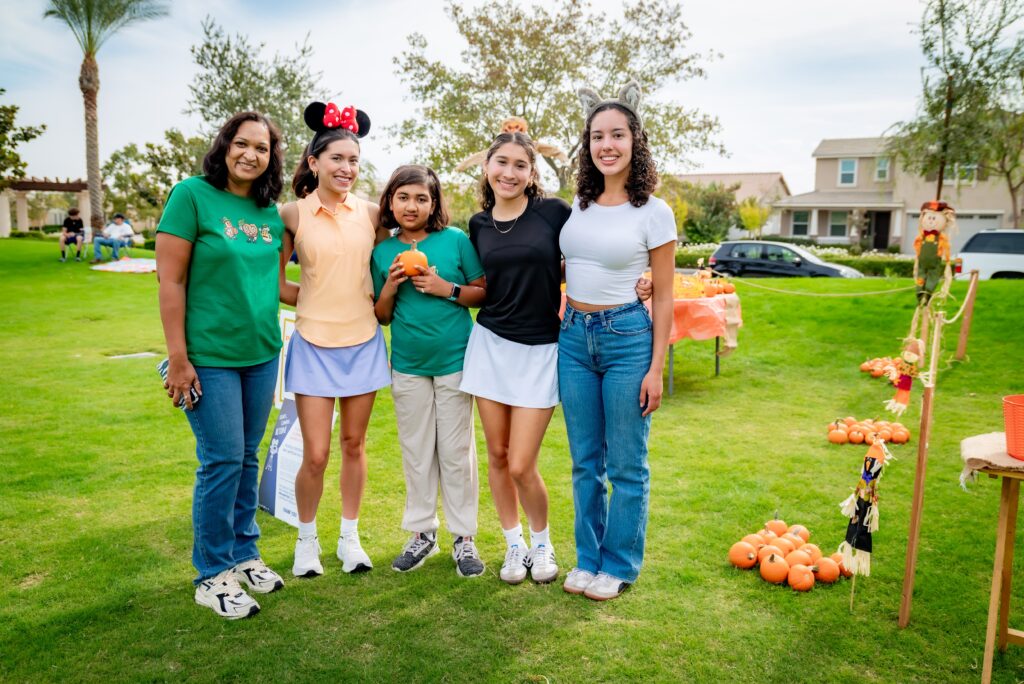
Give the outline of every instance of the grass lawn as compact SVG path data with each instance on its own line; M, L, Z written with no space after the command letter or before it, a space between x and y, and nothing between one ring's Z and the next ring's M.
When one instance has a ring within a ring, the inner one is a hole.
M728 546L774 514L811 528L812 540L831 553L847 527L838 506L854 486L865 448L828 445L824 425L835 416L877 417L891 390L857 370L863 359L896 353L913 311L913 294L835 298L785 296L740 285L745 323L738 348L713 378L712 344L687 342L675 347L675 393L655 416L651 440L652 494L645 566L639 583L618 600L602 604L564 594L559 584L506 586L496 578L504 548L481 458L480 547L489 568L482 579L457 578L450 556L438 555L409 576L390 571L390 560L401 549L404 488L390 394L380 392L369 431L370 476L359 527L376 570L359 576L345 576L332 555L339 514L337 487L327 487L319 518L327 574L315 580L290 579L295 530L261 513L263 557L286 577L286 590L259 599L264 611L252 619L230 623L193 604L190 512L195 446L185 420L159 390L154 358L110 359L111 355L163 349L154 276L98 273L79 263L57 263L57 245L32 241L0 240L0 374L0 681L163 681L576 682L597 681L948 682L980 679L998 500L999 481L981 479L965 492L958 487L960 439L1002 428L1001 396L1024 391L1024 282L981 282L967 364L944 363L938 387L912 623L905 631L895 625L902 583L921 394L918 386L904 422L913 427L914 442L893 448L897 459L880 485L881 530L876 534L871 577L858 579L855 611L849 612L849 581L801 595L728 565ZM542 447L541 465L551 496L551 529L563 575L574 563L569 455L561 414L557 412ZM848 293L906 286L908 280L807 280L758 282L801 292ZM1024 680L1024 648L996 656L994 682ZM1018 581L1014 597L1024 624L1024 582ZM337 482L339 453L336 442L328 480ZM954 328L944 340L949 358L957 342Z

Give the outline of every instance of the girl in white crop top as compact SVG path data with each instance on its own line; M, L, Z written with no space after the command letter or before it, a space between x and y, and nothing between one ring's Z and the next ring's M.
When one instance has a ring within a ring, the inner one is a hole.
M663 368L672 317L672 285L676 231L672 212L662 200L650 196L658 179L638 112L640 91L633 83L634 92L625 87L616 101L585 100L587 123L582 137L577 197L559 239L566 264L567 305L559 336L559 384L572 457L577 565L565 579L564 590L598 600L615 598L637 579L642 564L650 484L647 451L651 414L661 405ZM654 284L652 314L637 300L632 286L649 264Z

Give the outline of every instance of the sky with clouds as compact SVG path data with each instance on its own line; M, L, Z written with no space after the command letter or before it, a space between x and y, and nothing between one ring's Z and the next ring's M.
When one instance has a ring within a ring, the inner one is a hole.
M722 126L720 138L730 155L697 154L701 169L669 169L675 171L737 172L782 171L793 194L813 190L813 150L822 138L877 136L896 122L913 116L920 87L921 57L915 27L923 7L918 0L774 0L687 0L682 3L684 16L692 32L691 51L721 53L721 58L706 63L708 79L674 84L657 95L718 116ZM290 52L308 34L315 51L313 65L327 90L371 113L376 131L402 119L415 104L407 100L392 60L406 48L408 33L419 32L427 38L429 56L455 64L462 46L440 0L391 0L282 3L270 0L174 0L169 17L132 26L115 35L100 51L99 123L101 161L125 144L158 141L170 126L195 133L199 120L183 113L195 68L188 49L201 38L201 21L208 15L231 33L241 32L267 45L265 54ZM77 80L82 54L68 29L56 20L41 18L48 4L42 0L0 0L0 87L8 90L0 102L19 105L19 124L47 124L45 135L19 148L32 176L78 177L85 176L83 107ZM363 153L385 177L394 166L409 161L412 148L371 135L363 144ZM593 7L616 13L620 2L593 0Z

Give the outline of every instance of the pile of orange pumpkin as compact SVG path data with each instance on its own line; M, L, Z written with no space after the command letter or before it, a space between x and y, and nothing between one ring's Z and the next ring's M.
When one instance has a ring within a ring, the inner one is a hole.
M844 567L840 552L825 557L818 546L809 542L811 532L802 525L787 525L784 520L774 519L766 522L764 528L753 534L748 534L730 548L728 556L731 564L740 569L751 569L758 565L761 578L772 584L787 584L796 591L810 591L817 582L832 584L842 577L849 577L853 575Z
M834 444L873 444L877 436L889 444L903 444L910 441L911 435L909 428L898 422L878 421L867 419L859 421L851 416L841 419L837 419L828 424L828 441Z
M875 378L886 376L890 370L895 370L897 360L890 357L875 357L877 358L867 360L860 364L860 370L869 374Z

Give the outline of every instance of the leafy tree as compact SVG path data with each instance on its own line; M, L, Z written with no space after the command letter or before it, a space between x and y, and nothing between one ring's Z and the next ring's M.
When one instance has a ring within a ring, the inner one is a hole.
M684 227L687 240L693 243L711 243L720 242L725 239L736 215L736 207L735 192L740 185L725 186L719 183L711 183L707 185L696 185L685 183L685 196L689 207Z
M210 138L225 121L237 112L251 110L266 114L281 130L284 150L286 174L294 169L311 135L303 120L303 111L322 89L319 83L322 73L312 71L310 60L314 52L307 35L302 44L296 46L294 54L286 55L276 54L269 58L261 56L266 43L253 45L247 36L240 34L230 36L209 17L202 23L203 41L191 48L192 57L199 69L190 87L191 96L185 112L199 114L203 121L203 134Z
M1024 37L1018 32L1011 35L1011 28L1024 17L1024 0L928 0L918 29L926 65L922 71L923 85L918 114L913 120L896 124L889 148L907 170L925 175L937 174L936 199L941 197L946 169L955 163L971 164L980 162L987 153L990 112L1000 93L1000 84L1020 75L1024 64Z
M0 191L10 186L12 182L19 179L23 176L27 166L17 152L18 145L35 139L45 131L46 126L16 126L15 121L20 108L16 105L0 105ZM0 88L0 97L6 93L6 89Z
M142 148L133 143L114 152L103 167L104 178L110 190L109 199L109 209L144 218L157 218L173 185L186 177L202 173L201 163L209 142L201 137L189 137L173 127L164 133L164 143L148 143Z
M1008 104L1005 106L997 106L990 111L983 124L986 135L985 153L978 168L1003 177L1011 198L1012 214L1012 222L1015 227L1021 227L1021 194L1024 187L1024 106Z
M658 189L655 194L665 201L673 211L676 226L677 236L683 236L689 212L688 190L690 186L675 176L666 174L661 176Z
M87 179L91 210L90 224L95 232L101 230L104 224L103 209L103 195L99 160L97 98L100 85L98 63L95 57L102 45L115 33L126 26L142 21L167 16L166 4L160 0L50 0L48 8L44 13L44 18L55 18L68 26L83 52L83 61L80 69L79 86L83 96L85 116Z
M771 207L762 205L755 197L748 197L738 204L737 209L737 216L739 224L753 236L757 239L761 239L761 231L771 214Z
M560 191L571 186L584 121L575 88L588 83L607 95L617 92L629 76L636 78L645 92L644 119L656 157L663 164L682 163L692 151L723 149L714 139L720 128L717 119L700 111L658 99L658 92L677 81L706 77L702 62L713 57L687 51L691 34L683 19L679 3L668 0L629 0L623 6L619 17L592 11L587 0L556 0L543 6L527 6L517 3L489 3L473 9L466 3L448 0L446 12L467 44L460 66L452 66L426 57L427 40L416 32L408 37L409 49L394 60L396 71L421 110L391 129L392 134L416 143L425 162L442 171L453 169L459 161L489 145L504 118L515 115L527 118L533 138L557 143L569 156L569 164L542 157L557 177Z

